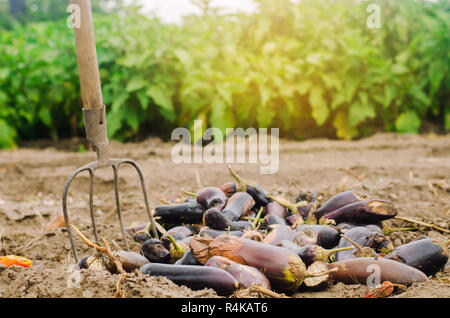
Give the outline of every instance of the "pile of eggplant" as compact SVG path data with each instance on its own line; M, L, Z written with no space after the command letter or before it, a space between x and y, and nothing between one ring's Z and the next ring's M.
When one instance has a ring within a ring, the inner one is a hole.
M395 248L387 236L383 234L383 222L396 216L397 210L392 202L380 199L352 190L339 193L320 204L315 192L301 190L295 203L291 203L281 196L267 192L256 183L242 178L229 167L229 171L234 180L217 187L207 187L195 193L184 191L184 195L155 208L154 214L161 237L155 238L150 233L148 224L127 227L126 232L141 244L141 254L121 251L115 252L126 271L138 270L151 276L163 276L180 285L184 285L194 290L212 287L220 296L230 296L239 289L257 285L272 291L289 295L302 290L319 290L339 281L348 284L366 284L373 273L373 267L378 269L380 283L387 281L408 286L416 282L422 282L444 268L448 261L448 242L440 242L426 237ZM89 268L88 258L84 258L79 264L80 268Z

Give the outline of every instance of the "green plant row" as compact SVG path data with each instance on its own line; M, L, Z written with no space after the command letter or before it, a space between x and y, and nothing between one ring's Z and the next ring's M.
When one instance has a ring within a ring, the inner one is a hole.
M186 19L182 26L167 25L131 10L124 15L100 15L95 17L96 38L104 98L108 111L108 132L111 138L126 140L155 133L169 137L172 129L180 126L192 128L194 120L201 119L204 125L223 129L230 127L279 127L281 136L299 139L318 136L352 139L379 130L417 133L424 119L432 120L450 130L449 82L450 40L450 2L431 3L426 1L374 1L381 10L381 28L368 28L367 23L369 2L319 0L294 3L288 0L259 0L260 10L255 14L218 16L214 13ZM0 147L13 147L20 140L46 137L59 138L83 134L79 87L73 34L64 21L33 23L0 32Z

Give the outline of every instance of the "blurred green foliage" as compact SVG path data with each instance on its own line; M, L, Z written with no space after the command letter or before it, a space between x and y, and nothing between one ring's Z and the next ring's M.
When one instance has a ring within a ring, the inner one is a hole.
M105 103L108 107L108 132L111 138L125 140L154 133L170 136L171 129L182 126L192 128L194 120L202 119L205 126L216 127L224 131L226 127L279 127L281 136L299 139L316 136L350 139L370 133L375 129L417 133L424 119L432 120L450 129L449 82L450 40L450 5L448 1L439 2L373 0L381 7L381 28L373 29L366 27L368 2L319 0L294 3L288 0L258 0L261 9L255 14L218 15L213 11L199 17L188 17L182 26L166 25L137 13L137 9L130 9L126 12L96 15L95 22L98 55ZM79 87L73 35L64 20L16 24L10 31L0 31L0 147L13 147L19 140L45 137L58 138L83 134Z

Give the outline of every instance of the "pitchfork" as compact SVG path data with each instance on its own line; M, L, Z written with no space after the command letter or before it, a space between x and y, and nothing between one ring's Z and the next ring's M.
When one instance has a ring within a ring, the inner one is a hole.
M97 160L77 169L69 176L64 187L62 202L65 221L75 260L79 261L76 250L69 221L67 209L67 196L70 185L77 175L85 171L89 171L90 181L89 205L93 231L96 241L98 241L98 235L95 221L93 195L94 189L94 179L95 171L100 168L112 167L114 178L114 186L116 207L122 234L127 250L129 250L129 247L123 223L119 200L118 173L119 167L123 164L128 164L134 167L137 171L142 187L148 218L152 227L153 236L158 238L158 234L156 228L154 220L150 211L144 178L142 171L136 162L130 159L115 159L109 157L109 151L107 133L106 111L103 102L95 42L91 5L90 0L71 0L70 3L74 5L79 14L73 13L73 19L79 18L81 21L73 21L75 37L76 50L82 98L83 114L87 139L93 147L97 155Z

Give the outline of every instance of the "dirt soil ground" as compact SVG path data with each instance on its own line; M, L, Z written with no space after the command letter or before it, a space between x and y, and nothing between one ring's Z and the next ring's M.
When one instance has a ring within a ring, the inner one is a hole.
M450 136L378 134L369 138L357 141L308 140L304 142L280 141L280 169L275 175L261 175L257 164L234 164L235 170L245 177L256 181L268 191L278 191L291 200L295 199L297 191L292 182L316 192L325 200L336 193L349 189L357 189L375 197L391 200L396 204L400 216L412 217L450 229ZM73 270L73 259L66 230L60 229L44 233L43 226L62 211L61 198L65 180L74 169L95 159L95 154L69 151L78 148L78 141L55 144L39 143L35 146L0 152L0 255L16 254L33 260L31 268L11 267L0 267L0 297L113 297L120 276L91 270L81 270L81 288L70 288L68 281ZM114 157L129 157L138 162L143 170L152 207L160 204L160 200L175 198L181 187L196 192L201 186L217 186L231 180L224 164L174 164L171 159L171 145L154 138L140 143L130 144L111 143ZM96 177L95 190L95 211L99 232L109 241L123 248L115 206L111 170L99 170ZM119 285L128 297L218 297L213 290L193 291L184 286L178 286L163 278L149 278L134 272ZM120 170L120 193L125 225L146 222L144 203L137 176L131 168L125 167ZM78 177L71 186L68 200L71 222L81 227L87 236L92 236L88 206L89 177L84 173ZM390 297L450 297L450 269L448 265L444 270L424 283L414 285L404 292ZM364 297L369 288L361 285L345 285L340 283L320 292L298 292L292 297ZM420 226L419 231L396 232L389 236L397 247L423 235L442 240L449 239L448 235ZM92 253L90 249L76 237L78 252L81 256ZM384 223L393 226L411 226L407 222L395 220ZM139 245L132 243L132 249L139 252Z

